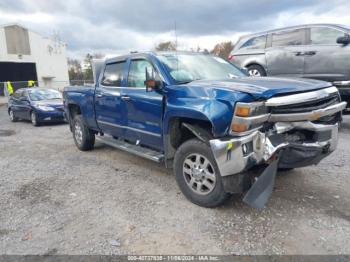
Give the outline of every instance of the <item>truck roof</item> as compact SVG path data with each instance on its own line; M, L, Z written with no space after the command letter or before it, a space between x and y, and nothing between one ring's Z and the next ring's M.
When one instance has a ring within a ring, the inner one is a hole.
M106 64L107 63L111 63L116 61L117 60L127 59L127 58L131 57L136 57L142 55L151 55L155 56L165 54L191 54L196 55L203 54L207 54L206 52L202 52L184 51L144 51L142 52L133 52L126 54L122 55L118 55L110 57L104 60Z

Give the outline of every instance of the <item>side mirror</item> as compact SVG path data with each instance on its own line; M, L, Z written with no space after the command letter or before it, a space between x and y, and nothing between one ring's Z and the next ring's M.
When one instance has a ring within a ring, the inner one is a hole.
M347 45L350 43L350 35L346 34L347 35L343 36L337 38L337 42L338 44Z
M161 88L161 82L158 78L156 73L153 68L147 68L147 66L145 70L146 77L145 84L147 93L148 92L152 92L150 91L156 90Z

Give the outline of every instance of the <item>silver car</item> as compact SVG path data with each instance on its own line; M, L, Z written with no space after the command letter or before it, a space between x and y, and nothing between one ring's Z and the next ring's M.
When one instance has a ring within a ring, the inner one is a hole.
M268 31L251 35L241 37L238 41L229 59L242 67L246 68L251 76L276 76L299 77L318 79L332 82L338 87L344 101L350 101L350 27L341 25L327 24L313 24L311 25L303 25Z

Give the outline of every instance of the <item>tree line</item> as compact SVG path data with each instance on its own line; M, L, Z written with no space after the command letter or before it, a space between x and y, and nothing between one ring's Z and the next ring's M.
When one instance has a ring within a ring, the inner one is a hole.
M100 53L92 54L88 53L83 60L68 58L69 78L71 82L77 81L78 82L93 82L92 59L99 59L105 57L105 55ZM212 50L202 49L198 47L194 49L191 49L191 51L196 52L201 52L213 54L227 60L229 56L235 45L230 41L227 42L217 43ZM176 43L171 41L164 41L166 42L161 42L155 46L154 51L176 51L177 47Z

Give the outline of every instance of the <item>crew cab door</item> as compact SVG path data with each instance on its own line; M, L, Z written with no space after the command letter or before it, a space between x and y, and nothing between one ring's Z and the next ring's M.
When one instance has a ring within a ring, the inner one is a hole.
M329 81L337 81L350 80L350 45L337 44L337 38L345 35L347 33L339 29L326 26L313 26L308 29L308 36L309 43L305 52L305 77Z
M127 87L124 92L124 99L126 107L126 118L127 124L125 136L126 139L134 142L138 142L142 145L145 145L155 149L161 150L162 146L162 101L163 97L160 93L153 91L148 93L144 83L146 79L145 73L147 68L153 68L156 72L156 70L152 63L144 57L130 59L127 83Z
M125 81L127 70L127 65L125 60L121 61L117 61L112 63L106 64L103 75L100 79L100 84L96 86L95 93L95 108L96 120L97 124L102 131L115 137L123 137L124 133L125 117L125 105L122 99L123 86L125 85Z
M267 47L266 50L266 56L268 75L274 76L276 75L283 76L302 77L304 72L304 51L306 39L306 29L294 29L292 30L282 31L269 34Z

